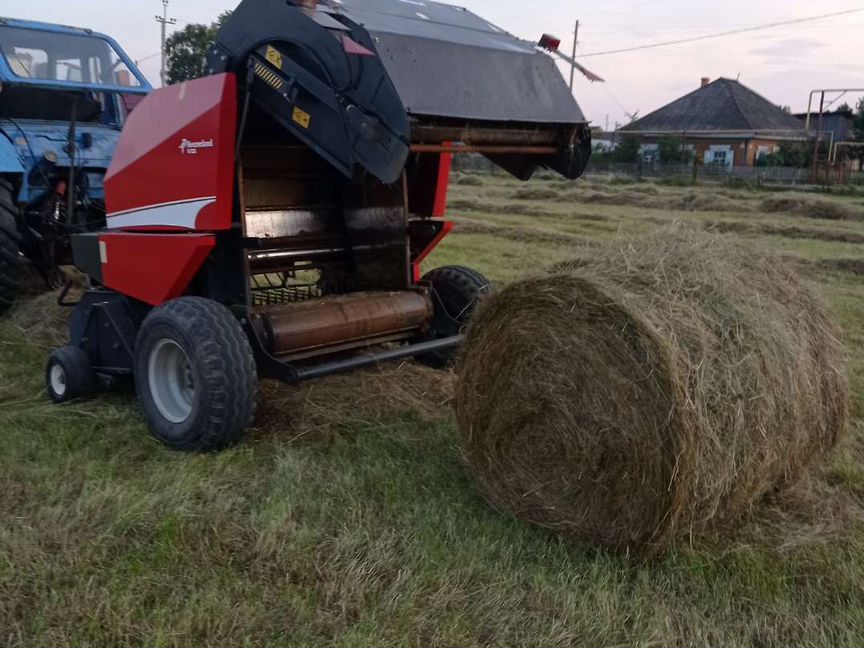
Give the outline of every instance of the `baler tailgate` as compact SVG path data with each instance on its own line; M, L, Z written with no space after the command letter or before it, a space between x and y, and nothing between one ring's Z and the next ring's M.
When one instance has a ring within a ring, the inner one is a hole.
M463 9L435 2L407 3L400 0L359 0L321 1L315 11L284 0L245 0L229 18L210 54L211 72L245 72L250 64L254 80L248 87L254 100L284 128L312 148L348 177L363 169L387 184L398 180L410 152L429 153L449 151L482 153L516 176L527 180L540 167L550 168L571 179L581 176L590 153L590 136L586 120L554 62L531 43L516 38Z

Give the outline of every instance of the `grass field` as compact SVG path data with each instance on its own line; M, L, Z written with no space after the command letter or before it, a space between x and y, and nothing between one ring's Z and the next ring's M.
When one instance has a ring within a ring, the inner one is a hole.
M48 404L41 383L47 348L62 341L61 316L48 297L27 299L0 326L0 645L257 645L758 646L864 645L864 197L790 199L757 192L542 180L524 186L501 178L459 176L453 186L450 211L459 226L429 264L470 264L500 283L516 280L607 238L638 235L676 220L739 238L794 258L846 330L854 391L854 429L834 459L797 490L759 506L735 536L710 538L678 547L656 564L640 565L604 553L580 552L551 534L530 528L487 509L462 466L449 404L453 377L407 365L322 381L297 389L266 383L254 429L242 446L214 457L171 454L151 440L128 390L59 409Z

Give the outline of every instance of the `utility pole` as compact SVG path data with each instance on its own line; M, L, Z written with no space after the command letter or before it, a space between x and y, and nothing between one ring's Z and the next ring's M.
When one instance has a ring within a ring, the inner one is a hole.
M163 8L163 15L155 17L157 22L161 24L161 67L160 76L163 87L166 85L166 56L167 26L176 24L176 19L168 17L168 10L169 0L162 0Z
M573 47L572 54L571 58L575 61L576 56L577 52L578 36L579 32L580 22L577 18L575 25ZM574 87L576 66L572 63L571 68L570 81L569 86L572 94Z
M815 141L812 168L812 181L814 184L818 183L819 177L819 154L821 146L822 131L823 125L825 105L825 100L826 92L822 90L819 111L819 117L816 137Z

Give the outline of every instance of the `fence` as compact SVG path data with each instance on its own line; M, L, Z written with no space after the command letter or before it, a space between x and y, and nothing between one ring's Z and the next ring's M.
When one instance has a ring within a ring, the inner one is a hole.
M679 184L733 184L737 183L758 186L801 186L812 185L812 171L808 169L785 167L728 167L716 165L666 165L646 163L623 164L619 163L597 162L591 160L584 177L601 177L605 179L636 180L653 180ZM454 169L464 171L505 175L503 171L487 159L479 155L456 156L454 160ZM864 172L856 172L851 174L845 173L845 184L864 184Z

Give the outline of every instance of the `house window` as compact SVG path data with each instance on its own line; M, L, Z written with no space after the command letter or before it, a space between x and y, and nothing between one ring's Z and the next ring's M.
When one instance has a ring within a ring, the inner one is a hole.
M644 144L639 148L643 163L652 164L658 161L659 157L659 144Z
M724 167L732 167L734 164L734 152L731 146L716 145L718 146L711 146L705 156L705 164Z

